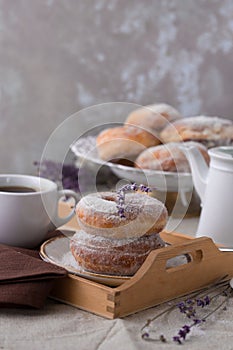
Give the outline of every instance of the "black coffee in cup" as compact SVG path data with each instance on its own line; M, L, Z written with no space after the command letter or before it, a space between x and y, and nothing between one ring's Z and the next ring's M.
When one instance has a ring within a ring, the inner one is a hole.
M6 192L10 193L8 192L15 193L33 193L38 191L34 188L22 186L0 186L0 192Z

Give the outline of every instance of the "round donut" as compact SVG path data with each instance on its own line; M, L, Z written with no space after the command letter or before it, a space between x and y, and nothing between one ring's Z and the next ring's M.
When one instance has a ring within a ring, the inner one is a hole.
M107 129L103 131L98 135L96 140L98 153L100 158L107 161L112 160L124 158L132 160L133 159L146 148L156 145L160 143L158 139L151 133L138 127L125 125L125 126L116 127Z
M160 134L161 139L164 143L171 142L192 141L196 141L206 145L207 148L215 147L223 145L228 145L233 143L233 121L223 118L218 117L202 116L195 116L193 117L185 118L175 121L171 124L167 125Z
M169 143L149 148L142 152L137 158L135 162L135 167L146 169L161 170L159 171L190 173L191 171L188 159L180 147L182 143L174 142ZM190 141L185 143L185 144L196 147L200 150L207 164L209 164L209 157L207 148L203 145L197 142Z
M104 237L117 239L128 238L134 238L160 232L166 224L167 218L167 211L163 203L154 198L142 193L128 193L125 195L124 208L124 217L121 217L119 214L117 193L109 192L96 193L89 194L80 200L76 207L76 214L79 227L86 232L93 235L99 235Z
M79 266L86 270L97 273L116 275L133 275L138 270L145 260L148 255L152 250L164 247L165 245L159 234L154 234L137 238L123 239L112 239L106 238L96 235L91 235L80 229L72 238L70 244L70 248L73 255Z
M167 123L174 120L182 118L181 114L173 107L169 105L164 103L154 104L139 108L134 111L130 113L125 122L126 123L143 127L146 129L151 130L155 132L161 131L162 127L163 129Z

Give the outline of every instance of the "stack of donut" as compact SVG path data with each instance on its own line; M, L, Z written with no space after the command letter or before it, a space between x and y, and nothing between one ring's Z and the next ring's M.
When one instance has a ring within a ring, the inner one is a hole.
M111 161L129 165L122 159L128 159L133 166L148 169L153 169L160 170L172 172L190 171L187 159L183 152L179 151L181 142L193 142L201 151L207 163L209 162L208 149L216 146L233 144L233 121L225 118L205 116L184 117L174 108L167 104L161 103L139 108L128 115L123 126L107 129L101 132L97 137L97 148L100 158L106 161ZM169 162L164 160L163 156L169 152ZM172 153L175 154L175 167ZM153 163L151 156L153 154Z
M150 252L165 245L159 234L166 225L167 217L167 211L162 202L144 193L129 193L125 194L124 205L124 216L119 215L119 209L118 205L117 194L112 192L102 192L98 193L89 194L81 199L76 208L76 214L80 230L75 233L71 240L70 245L71 251L79 266L88 271L105 274L127 276L133 275L140 267Z

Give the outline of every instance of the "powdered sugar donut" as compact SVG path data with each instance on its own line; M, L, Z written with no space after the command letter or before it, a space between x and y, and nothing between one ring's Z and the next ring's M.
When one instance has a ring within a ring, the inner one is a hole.
M72 238L70 244L71 252L78 263L83 269L97 273L111 274L116 275L133 275L139 268L145 260L148 255L153 249L157 249L163 247L165 244L159 234L152 234L148 236L143 236L138 238L120 239L116 239L108 238L97 235L87 234L84 230L79 230Z
M195 141L199 142L203 144L208 148L224 145L233 144L233 121L224 118L208 116L195 116L186 118L175 121L171 124L167 125L163 130L160 135L161 138L164 143L170 142L191 141Z
M146 129L156 132L160 131L168 122L178 119L182 118L181 114L173 107L169 105L164 103L154 104L139 108L134 111L130 113L125 122L126 123L143 127Z
M148 147L156 145L160 143L158 139L151 133L138 127L130 126L121 126L107 129L101 132L97 137L96 143L98 152L101 159L109 161L124 158L134 160L138 154Z
M155 233L159 233L164 227L166 225L167 217L167 211L162 202L148 195L140 193L129 193L125 194L124 217L119 216L118 198L116 193L108 192L90 194L82 198L76 206L76 211L78 223L81 229L90 234L97 235L109 238L119 239L126 238L135 238Z
M171 142L169 143L149 148L142 152L137 158L135 162L135 167L146 169L150 169L169 172L187 172L187 173L191 172L189 162L184 152L180 149L181 143L177 142ZM200 150L207 164L209 164L209 157L207 148L203 145L197 142L190 141L185 143L185 144L196 147Z

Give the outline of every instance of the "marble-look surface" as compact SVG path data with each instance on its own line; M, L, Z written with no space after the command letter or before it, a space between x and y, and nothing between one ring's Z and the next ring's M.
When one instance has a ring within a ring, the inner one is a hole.
M105 102L117 101L134 103L144 105L156 102L167 102L175 106L186 116L198 114L217 115L233 118L232 82L233 78L233 2L229 0L188 0L184 1L172 0L146 0L142 1L118 0L75 1L71 0L20 0L16 1L0 0L0 158L1 172L30 173L34 171L33 161L40 159L45 145L51 134L68 116L86 107ZM59 157L59 144L54 150L54 156Z

